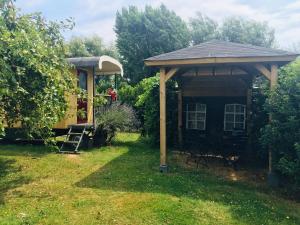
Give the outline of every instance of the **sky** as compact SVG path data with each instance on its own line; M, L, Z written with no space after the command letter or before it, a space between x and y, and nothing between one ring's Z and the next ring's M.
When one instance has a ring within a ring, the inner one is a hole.
M70 17L74 18L76 28L64 34L67 39L75 35L86 36L96 34L100 36L108 44L114 42L116 38L113 30L116 12L124 7L131 5L137 6L142 10L145 5L158 6L163 3L167 8L172 10L186 21L193 17L199 12L221 23L224 18L232 16L240 16L249 19L268 22L269 25L274 28L278 47L286 49L290 49L300 45L300 0L146 0L54 0L17 0L17 6L23 12L27 13L39 11L49 20L62 20Z

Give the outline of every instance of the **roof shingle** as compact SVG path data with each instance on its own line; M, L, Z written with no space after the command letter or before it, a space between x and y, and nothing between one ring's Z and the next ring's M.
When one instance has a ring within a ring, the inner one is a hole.
M248 44L243 44L224 41L215 40L207 42L201 44L186 48L167 53L151 57L144 61L161 61L176 60L191 59L214 58L223 58L230 57L228 58L249 57L266 57L289 56L294 56L298 54L282 50L275 49L257 46L252 45Z

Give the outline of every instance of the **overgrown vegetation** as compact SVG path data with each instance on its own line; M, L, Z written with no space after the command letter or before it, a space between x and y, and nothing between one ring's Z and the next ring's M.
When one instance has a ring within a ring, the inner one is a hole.
M159 110L159 76L157 75L152 77L143 79L143 80L134 86L127 85L122 87L119 92L121 101L134 106L141 124L142 134L149 139L150 143L157 145L159 144L159 117L160 119ZM176 136L177 127L176 129L177 119L177 104L176 85L176 81L169 81L166 86L167 92L167 127L168 131L167 134L167 139L170 145L174 145L177 134Z
M277 171L283 176L282 179L284 179L286 185L286 179L293 182L296 187L300 190L300 151L299 147L300 141L300 62L299 60L285 67L280 71L279 84L276 89L270 93L265 106L266 111L272 115L272 120L270 124L266 125L263 131L261 139L262 143L266 148L271 147L273 151L273 162Z
M50 136L53 125L63 118L66 112L67 104L65 97L66 91L71 92L73 85L70 72L70 67L65 58L65 49L61 32L64 29L68 29L72 27L71 21L68 21L59 23L46 21L40 14L21 14L10 0L0 0L0 114L7 123L8 127L18 126L22 125L23 130L29 139L37 136L46 140ZM0 128L3 127L3 120L0 118Z
M192 43L195 45L209 40L216 39L234 42L241 43L256 45L256 46L271 47L274 45L275 37L275 32L273 28L270 28L266 22L259 22L251 20L247 20L243 18L239 17L231 17L224 19L223 23L218 23L212 19L200 13L197 13L196 17L190 19L189 23L191 32Z

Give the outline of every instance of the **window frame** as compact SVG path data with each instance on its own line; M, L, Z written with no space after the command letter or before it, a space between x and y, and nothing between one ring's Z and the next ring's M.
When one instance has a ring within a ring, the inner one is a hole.
M224 131L234 131L232 130L236 129L236 124L243 124L243 128L241 129L245 130L246 128L246 105L244 104L236 103L233 103L229 104L225 104L224 109ZM244 116L244 120L241 122L237 122L236 120L236 116L238 115L242 115ZM226 120L226 115L233 115L233 122L229 121ZM243 112L237 112L236 109L237 106L240 106L244 108ZM227 129L226 127L226 123L231 123L233 124L233 128L231 129ZM229 106L233 106L233 112L229 112L225 109Z
M188 130L197 130L204 131L206 130L206 126L207 110L207 105L202 103L187 103L186 106L186 112L185 110L186 116L186 124L185 128ZM189 122L195 122L196 124L196 128L190 128L189 126ZM197 114L199 113L203 113L204 115L204 119L198 119ZM189 113L195 113L195 119L190 119L189 117ZM203 122L204 124L203 128L198 128L198 122ZM195 110L189 110L189 105L193 105L194 104L195 106ZM199 108L202 108L204 105L204 110L198 110L198 105L200 106Z

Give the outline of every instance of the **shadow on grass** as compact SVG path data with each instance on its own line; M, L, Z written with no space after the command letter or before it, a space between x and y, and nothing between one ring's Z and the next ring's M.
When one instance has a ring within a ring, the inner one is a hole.
M111 161L97 171L84 178L75 185L82 188L92 188L96 189L127 192L154 193L166 194L182 198L188 198L192 200L198 200L206 202L215 202L229 208L231 215L239 221L251 224L262 224L283 222L286 218L286 210L280 206L274 206L275 200L270 200L271 198L249 186L244 184L231 182L193 169L186 169L181 167L172 162L170 171L164 175L158 172L159 153L158 150L152 149L140 141L130 142L124 142L120 141L115 143L116 146L120 146L128 148L128 152ZM294 220L299 220L299 217L290 219Z
M27 184L31 181L30 180L29 178L23 176L19 176L18 172L22 171L21 170L20 166L16 166L16 160L8 159L4 159L0 158L0 205L4 204L5 203L4 198L5 198L5 194L10 190L18 187L24 185L22 184Z

